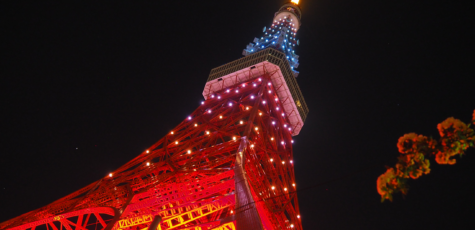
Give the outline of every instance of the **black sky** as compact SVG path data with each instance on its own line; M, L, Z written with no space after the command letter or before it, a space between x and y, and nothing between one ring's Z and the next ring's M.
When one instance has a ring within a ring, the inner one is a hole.
M45 205L101 178L139 154L168 132L198 106L209 71L213 68L239 58L246 45L262 33L262 27L270 25L274 14L285 1L279 0L240 1L130 1L126 3L5 3L1 2L1 68L0 85L1 95L0 222ZM410 183L411 189L405 200L397 195L394 202L381 203L376 188L376 178L397 161L397 138L411 131L438 138L436 125L451 115L469 122L475 106L474 81L474 6L467 1L392 1L302 0L302 26L298 34L301 43L295 52L301 56L298 81L310 111L304 126L294 145L296 180L299 188L313 187L298 193L304 229L466 229L473 224L475 157L473 148L453 166L432 165L432 173Z

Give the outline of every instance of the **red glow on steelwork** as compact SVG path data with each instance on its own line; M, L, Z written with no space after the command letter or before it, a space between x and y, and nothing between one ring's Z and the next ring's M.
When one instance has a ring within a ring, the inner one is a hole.
M115 224L121 229L130 229L136 226L149 226L153 219L153 215L167 216L160 224L163 228L181 228L186 226L202 226L198 218L204 217L217 219L235 214L232 208L236 207L234 172L235 160L237 156L246 157L244 162L248 177L248 182L253 189L253 199L262 201L259 211L263 215L279 217L265 221L275 230L282 226L290 227L286 214L298 217L297 196L281 196L280 193L289 193L288 183L292 184L292 190L295 186L293 169L285 165L293 160L284 160L281 156L293 157L292 149L284 145L292 141L292 135L278 123L289 128L289 121L276 111L275 95L264 93L267 86L268 76L261 76L264 84L248 88L238 94L225 94L222 99L228 101L224 104L218 100L207 100L205 110L201 106L159 141L145 150L146 154L142 154L118 169L108 174L107 179L94 183L66 197L64 201L51 204L47 209L56 210L56 206L68 203L68 198L81 197L77 205L91 205L83 207L113 207L118 210L122 207L126 207ZM103 230L118 214L112 213L108 218L104 217L96 230ZM260 164L258 159L252 157L259 151L267 151L264 156L269 164ZM287 214L272 212L281 208L277 203L292 205ZM208 229L219 228L219 221L211 221ZM20 223L25 225L39 217L32 217ZM74 208L61 214L67 219ZM259 95L256 101L251 101L249 95ZM275 180L273 174L281 176L282 180ZM272 190L273 199L265 199ZM229 88L234 91L244 83L238 85ZM294 223L294 228L301 229L301 224ZM170 190L177 191L178 194L169 194ZM24 227L12 230L29 230ZM189 122L190 118L201 123ZM202 207L210 212L201 212ZM253 84L251 80L245 84ZM275 160L282 164L274 164ZM187 220L189 214L193 218ZM38 223L40 225L49 221Z
M34 230L38 225L42 229L56 230L61 229L74 230L148 229L157 215L163 218L155 229L205 229L214 230L231 229L236 230L237 223L251 219L261 219L268 229L303 229L299 221L295 221L295 216L300 219L296 189L293 165L285 165L287 161L293 164L293 148L285 143L293 142L292 135L297 135L303 125L305 119L304 115L299 114L299 110L306 105L302 97L293 98L282 73L272 74L271 63L266 67L262 65L240 72L246 78L240 78L235 74L227 79L216 79L217 85L213 88L209 80L203 94L205 101L194 111L162 138L143 152L119 168L113 170L106 176L65 197L42 208L28 213L11 221L0 223L0 229L9 230ZM259 218L235 218L231 215L239 216L242 211ZM256 207L247 209L237 209L249 203L255 203ZM253 75L244 75L251 71ZM230 220L226 224L221 221ZM287 132L292 129L295 133Z

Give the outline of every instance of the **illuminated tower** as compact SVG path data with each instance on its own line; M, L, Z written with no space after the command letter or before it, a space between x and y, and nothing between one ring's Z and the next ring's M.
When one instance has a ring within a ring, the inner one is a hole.
M300 26L301 12L296 2L283 5L275 15L271 27L264 28L263 37L256 39L243 50L244 57L211 70L203 92L205 99L199 107L169 133L138 156L102 179L87 186L42 208L32 211L0 224L0 229L29 230L76 230L163 229L212 230L236 229L240 230L255 229L302 229L300 218L293 165L292 137L299 133L304 123L308 110L297 83L298 56L294 52L295 46L299 44L296 34Z

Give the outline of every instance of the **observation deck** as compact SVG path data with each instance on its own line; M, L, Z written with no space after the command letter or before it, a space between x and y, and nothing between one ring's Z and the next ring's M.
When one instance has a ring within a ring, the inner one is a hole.
M273 48L267 48L234 61L212 69L209 76L203 92L204 99L208 99L213 93L237 84L265 75L269 75L280 101L282 102L284 111L293 129L292 136L298 135L304 123L309 111L296 79L293 74L290 66L285 54Z

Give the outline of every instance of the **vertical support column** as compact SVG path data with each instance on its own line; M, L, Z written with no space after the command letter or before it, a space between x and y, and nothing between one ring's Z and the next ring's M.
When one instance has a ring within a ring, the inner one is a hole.
M252 196L249 183L246 176L246 172L244 167L245 161L245 151L249 144L248 137L252 128L252 125L258 111L259 104L261 100L265 87L268 81L268 77L263 77L263 81L247 123L248 123L244 131L236 156L236 161L234 170L235 174L236 217L237 230L261 230L263 229L261 220L257 210L256 205Z
M236 218L237 230L247 230L245 229L259 230L263 229L261 221L257 210L256 205L252 196L249 184L247 180L246 173L244 168L245 156L245 151L248 144L247 136L246 138L245 136L241 138L241 142L236 155L236 161L234 170L235 174L235 182L236 210Z
M127 208L134 196L134 194L131 187L129 183L127 183L127 187L128 197L127 201L124 203L120 210L115 209L116 211L116 212L112 221L110 221L108 225L103 229L106 230L110 230L114 228L124 213L126 213ZM160 219L161 221L161 218Z

